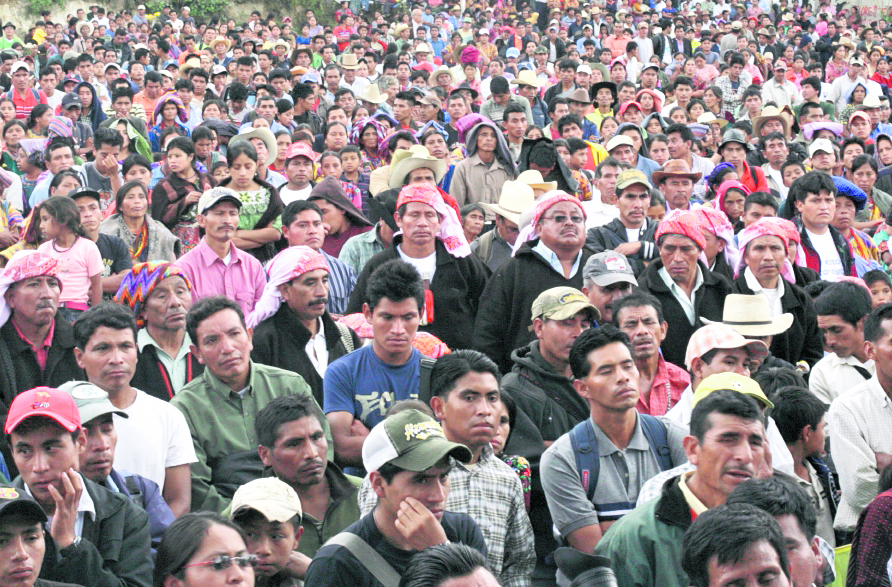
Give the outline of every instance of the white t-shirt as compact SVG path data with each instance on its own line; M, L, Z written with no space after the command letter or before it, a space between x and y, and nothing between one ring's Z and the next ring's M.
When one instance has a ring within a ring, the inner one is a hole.
M295 190L288 188L287 184L279 188L279 194L282 201L285 206L294 201L301 200L306 200L309 196L313 188L313 186L309 184L302 190Z
M778 191L780 195L782 201L788 197L789 189L788 187L784 185L783 180L782 174L780 170L776 170L770 165L762 169L767 169L766 173L770 178L774 180L778 187Z
M165 468L197 462L197 458L188 425L182 413L169 403L151 396L142 391L137 390L136 401L123 411L130 417L126 418L115 416L114 423L118 437L114 463L115 470L126 471L140 475L157 483L159 487L164 488Z
M807 234L815 250L819 256L821 261L821 268L820 275L822 280L833 280L833 278L845 275L841 259L839 253L836 248L834 240L829 229L822 235L815 234L806 228Z
M427 279L432 282L436 268L436 251L430 255L424 258L412 258L408 256L402 251L401 246L396 247L402 260L414 266L422 277L422 279Z
M640 237L642 229L640 228L625 228L626 233L628 242L631 243L640 241Z

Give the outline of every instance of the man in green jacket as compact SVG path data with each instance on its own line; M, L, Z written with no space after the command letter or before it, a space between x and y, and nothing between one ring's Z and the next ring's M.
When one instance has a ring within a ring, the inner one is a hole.
M191 381L170 402L184 413L189 427L198 461L192 464L192 511L224 511L237 487L261 475L262 467L256 451L259 443L255 429L255 417L274 398L289 395L312 397L311 389L302 377L293 372L251 362L252 332L246 327L244 316L238 304L228 298L217 296L203 299L192 307L187 316L186 328L198 360L206 367L203 375ZM328 425L323 427L329 450L333 446Z
M667 481L659 498L633 510L611 526L595 547L595 554L611 558L619 585L630 587L687 587L691 583L681 567L683 538L687 529L699 514L723 504L736 486L746 480L755 477L764 460L767 447L761 412L754 399L737 390L717 390L702 398L695 396L689 435L682 440L688 460L697 468Z

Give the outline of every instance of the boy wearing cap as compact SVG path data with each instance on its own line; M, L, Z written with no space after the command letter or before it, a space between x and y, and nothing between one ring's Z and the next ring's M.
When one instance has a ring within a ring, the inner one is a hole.
M230 518L244 531L248 553L257 557L257 565L254 570L255 587L291 587L299 584L287 569L293 552L297 549L303 530L301 525L302 511L300 498L289 485L273 476L249 482L238 489L233 496Z
M110 587L149 587L153 581L148 515L126 497L106 490L77 473L80 452L84 449L86 439L75 400L68 394L55 388L39 387L20 394L11 404L4 429L21 475L12 482L15 487L32 495L42 508L53 520L47 542L48 556L40 572L46 579Z
M401 574L417 551L446 542L461 542L486 555L487 548L479 528L469 515L444 511L449 491L450 456L466 464L473 456L466 446L448 441L438 423L418 410L407 410L389 417L378 424L369 434L362 446L362 462L369 475L370 485L379 499L375 509L335 537L316 554L307 572L306 584L321 587L348 585L352 587L383 587L375 575L385 565L375 564L375 574L353 554L356 537L365 542L378 553L397 575Z

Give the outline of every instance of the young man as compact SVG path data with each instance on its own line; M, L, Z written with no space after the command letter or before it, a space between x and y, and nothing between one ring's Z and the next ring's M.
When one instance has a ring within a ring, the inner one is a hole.
M296 200L307 200L314 186L312 181L313 175L314 162L317 156L305 141L296 141L287 150L285 156L285 167L284 172L288 179L287 185L282 186L279 190L283 205L287 205Z
M811 171L791 184L789 197L795 204L798 215L796 223L800 226L802 245L808 267L819 272L822 279L829 280L846 275L855 276L855 264L852 250L847 240L831 224L835 213L837 188L829 175L819 171Z
M363 467L369 472L369 482L379 501L374 510L343 531L356 536L378 552L397 574L402 573L416 552L448 541L463 543L485 554L487 547L479 528L469 515L446 511L445 503L449 493L450 456L466 464L472 459L471 451L463 445L447 440L439 424L418 410L409 409L390 416L374 427L365 441L362 452ZM378 587L382 585L365 565L345 545L346 540L340 534L317 552L307 572L306 584L322 587L348 584L360 587Z

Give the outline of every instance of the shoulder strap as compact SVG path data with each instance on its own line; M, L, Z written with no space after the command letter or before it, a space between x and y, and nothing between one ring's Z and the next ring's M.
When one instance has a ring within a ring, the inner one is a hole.
M586 418L575 426L570 432L570 439L581 483L589 501L593 500L598 480L600 467L600 460L597 441L590 418Z
M640 419L643 431L653 452L662 471L665 471L673 468L671 457L671 451L668 444L668 434L666 425L657 418L646 414L639 414Z
M351 353L354 349L353 340L349 328L345 325L339 322L334 322L340 333L340 339L347 353Z
M354 533L344 531L327 540L326 545L339 545L344 547L385 587L398 587L400 580L400 576L390 564L364 540Z
M418 399L428 405L431 398L431 391L430 386L432 369L437 360L422 356L420 364L420 381L418 393Z

